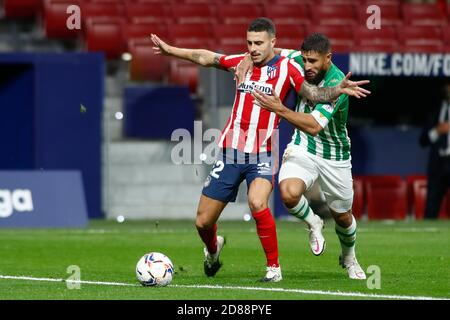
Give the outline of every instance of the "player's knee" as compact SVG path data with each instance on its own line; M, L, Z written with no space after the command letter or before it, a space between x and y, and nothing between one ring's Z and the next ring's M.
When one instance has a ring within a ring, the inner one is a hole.
M261 199L257 198L249 198L249 207L252 213L253 212L259 212L267 208L267 203Z
M199 210L197 213L196 222L195 220L196 228L199 230L207 230L214 226L214 221L211 221L206 214L203 213Z
M340 226L345 228L350 226L351 225L353 221L353 217L352 212L350 209L349 211L342 213L338 213L331 211L334 219L336 223Z
M282 200L284 204L287 208L292 208L296 206L300 200L301 196L301 194L300 194L294 190L291 186L287 185L286 185L281 186L280 184L280 195Z

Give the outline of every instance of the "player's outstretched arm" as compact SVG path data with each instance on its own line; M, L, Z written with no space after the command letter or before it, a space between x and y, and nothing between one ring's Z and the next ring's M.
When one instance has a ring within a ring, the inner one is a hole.
M295 112L284 106L279 97L275 92L270 96L265 94L258 90L253 90L252 95L260 107L275 113L286 120L290 123L295 127L302 131L314 136L318 134L323 128L315 119L311 114L307 114L302 112Z
M371 92L359 86L366 84L370 82L369 80L355 81L350 81L351 71L346 76L337 86L331 87L324 87L320 88L316 86L312 85L305 81L303 82L299 92L300 95L306 98L315 103L322 102L331 102L335 100L342 94L346 94L357 98L366 97Z
M182 59L187 60L205 67L220 67L220 58L222 55L208 50L202 49L188 49L175 47L169 45L163 41L155 34L151 34L151 39L155 46L153 48L155 54L160 54L164 55L173 56Z

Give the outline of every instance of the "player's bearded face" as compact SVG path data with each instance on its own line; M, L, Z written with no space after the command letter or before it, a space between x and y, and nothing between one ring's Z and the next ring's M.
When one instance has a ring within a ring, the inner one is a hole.
M265 31L261 32L247 32L247 41L248 51L254 64L255 65L259 65L267 62L274 54L275 38Z
M323 54L313 51L305 51L307 52L302 52L302 56L304 64L305 74L305 79L310 83L317 85L323 79L326 72L327 71L331 61L331 54Z

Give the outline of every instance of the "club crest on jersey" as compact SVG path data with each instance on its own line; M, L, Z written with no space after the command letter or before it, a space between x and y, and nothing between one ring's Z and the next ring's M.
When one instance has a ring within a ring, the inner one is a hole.
M250 93L254 91L255 89L260 91L267 95L272 95L272 88L273 90L272 84L254 81L244 81L246 82L240 84L237 89L238 92L243 93Z
M268 79L271 79L276 77L277 76L277 72L278 68L277 66L268 66L267 69L267 73Z

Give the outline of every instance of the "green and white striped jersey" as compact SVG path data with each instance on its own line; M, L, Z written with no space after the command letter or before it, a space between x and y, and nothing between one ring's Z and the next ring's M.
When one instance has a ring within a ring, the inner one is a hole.
M313 154L329 160L341 161L350 159L350 149L351 143L348 134L346 126L348 114L349 100L347 95L341 95L335 102L328 104L318 104L314 105L305 98L300 97L296 107L297 112L311 113L323 128L315 137L302 131L295 129L292 139L289 145L298 145ZM318 87L327 87L336 86L345 76L343 72L332 63L330 67L325 75L323 80L319 83ZM282 55L295 60L304 69L302 57L300 51L291 51L283 50Z

